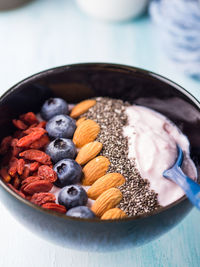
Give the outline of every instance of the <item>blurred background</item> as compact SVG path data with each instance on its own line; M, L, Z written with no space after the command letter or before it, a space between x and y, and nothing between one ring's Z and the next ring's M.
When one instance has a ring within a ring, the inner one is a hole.
M62 65L85 62L106 62L130 65L146 69L158 73L171 79L184 87L200 101L200 0L194 0L52 0L0 0L0 94L2 94L14 84L30 75L46 69ZM171 266L190 266L195 267L200 265L200 235L198 223L200 216L198 212L194 209L186 219L168 234L149 244L134 251L130 250L104 254L85 253L57 247L37 238L26 230L14 220L0 204L0 234L1 238L0 245L0 267L46 266L50 267L65 266L125 266Z

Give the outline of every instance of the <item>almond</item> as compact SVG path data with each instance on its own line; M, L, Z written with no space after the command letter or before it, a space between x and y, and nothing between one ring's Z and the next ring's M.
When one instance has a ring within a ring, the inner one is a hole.
M102 147L102 143L95 141L93 142L91 142L83 146L79 151L76 158L76 162L82 165L86 163L95 157L101 151Z
M110 188L101 194L96 200L92 206L91 209L98 217L100 217L108 210L112 208L116 207L116 205L118 205L122 198L122 194L119 189L115 188Z
M126 218L127 216L125 212L118 208L114 208L112 209L111 209L105 212L101 218L102 220L106 220L119 219Z
M83 177L82 184L85 185L91 185L99 178L106 174L107 171L110 164L110 162L106 157L102 156L99 156L93 159L85 165L82 171L83 171Z
M100 126L94 121L89 119L84 121L77 127L73 137L73 141L76 146L77 147L79 148L90 142L91 142L95 140L97 136L100 131Z
M78 127L82 122L86 120L86 117L82 117L76 121L76 126Z
M70 115L72 118L76 118L83 114L84 113L90 108L96 104L96 100L90 99L89 100L85 100L79 103L75 106L73 107L71 112Z
M103 192L113 187L116 187L121 185L126 182L124 176L119 173L108 173L100 178L88 189L87 193L89 198L93 199L97 199Z

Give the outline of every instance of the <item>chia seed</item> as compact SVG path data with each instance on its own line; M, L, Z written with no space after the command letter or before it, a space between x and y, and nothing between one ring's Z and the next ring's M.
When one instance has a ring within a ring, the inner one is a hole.
M136 167L134 159L130 161L128 157L128 139L123 136L123 128L127 123L127 116L125 112L126 107L131 105L127 102L123 102L122 100L100 97L98 96L96 105L89 109L83 116L95 121L99 124L101 129L96 141L103 143L103 148L100 154L106 157L110 160L110 166L108 172L117 172L122 174L125 178L126 182L122 186L118 187L124 196L118 206L121 209L129 216L134 216L153 211L160 207L155 191L151 190L148 180L142 178Z

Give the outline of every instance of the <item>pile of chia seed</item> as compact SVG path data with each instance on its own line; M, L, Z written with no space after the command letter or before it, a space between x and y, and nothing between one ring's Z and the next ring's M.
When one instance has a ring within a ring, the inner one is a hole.
M127 116L125 112L126 107L131 105L127 102L123 102L122 100L100 97L96 99L97 103L86 113L83 116L96 121L100 126L101 130L96 140L103 144L103 148L100 155L107 157L111 162L108 172L117 172L122 174L126 180L125 184L119 187L119 188L123 195L122 199L118 206L121 209L129 216L133 216L156 210L159 206L156 193L150 189L149 182L141 177L136 167L135 161L128 158L128 139L123 136L123 128L127 123Z

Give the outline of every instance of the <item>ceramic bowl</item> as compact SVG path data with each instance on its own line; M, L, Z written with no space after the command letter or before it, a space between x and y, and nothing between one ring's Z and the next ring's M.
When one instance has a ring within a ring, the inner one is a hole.
M64 66L48 70L34 75L18 83L5 93L0 99L0 140L5 136L11 134L14 129L11 124L11 119L16 117L21 114L29 111L38 112L43 102L51 96L56 96L64 98L70 103L75 103L87 98L98 96L107 96L126 100L132 103L140 104L155 109L168 117L179 126L183 133L187 135L190 141L191 147L191 156L199 171L200 145L200 105L198 101L183 88L169 80L154 73L132 67L113 64L93 63L87 64L79 64ZM151 213L120 220L110 221L104 221L88 219L79 219L61 215L51 211L45 210L22 198L15 193L0 179L0 199L13 216L31 231L44 238L59 245L74 249L96 251L109 251L142 245L162 235L173 227L185 217L192 207L188 199L184 196L167 206Z
M144 13L145 10L147 6L148 0L95 0L76 0L79 7L85 12L89 15L95 18L107 21L122 21L131 19L135 18Z

